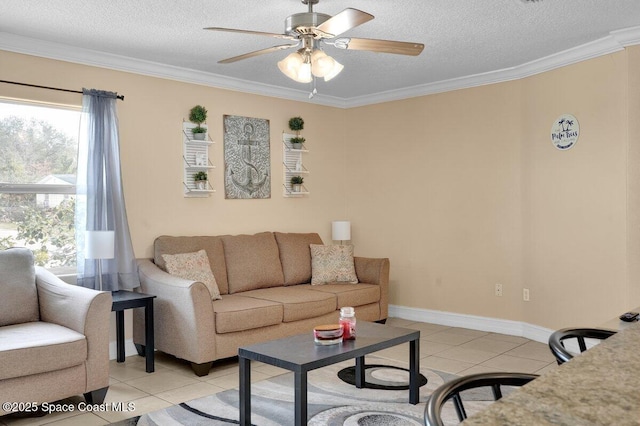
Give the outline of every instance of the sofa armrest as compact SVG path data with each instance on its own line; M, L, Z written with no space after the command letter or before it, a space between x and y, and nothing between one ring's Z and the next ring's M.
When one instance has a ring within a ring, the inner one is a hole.
M374 258L354 257L354 262L358 281L369 284L375 284L380 286L380 319L386 319L388 316L388 303L389 281L389 273L390 263L388 258Z
M53 323L66 327L84 335L87 340L87 346L88 352L86 365L87 385L86 391L91 391L109 386L109 338L110 316L112 304L112 297L110 292L102 292L66 283L44 268L36 267L36 283L38 294L41 321Z
M209 362L215 359L215 328L213 306L210 293L203 283L184 279L170 275L159 268L149 259L138 259L138 268L141 284L141 291L156 296L154 303L154 338L156 348L180 358L197 363ZM134 312L134 342L144 346L144 315L139 312Z

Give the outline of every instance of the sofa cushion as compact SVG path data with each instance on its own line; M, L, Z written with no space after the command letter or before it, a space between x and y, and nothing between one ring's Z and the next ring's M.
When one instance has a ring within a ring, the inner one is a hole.
M278 245L280 258L284 276L284 286L309 283L311 280L311 263L310 244L323 244L322 240L317 233L285 233L275 232L274 234Z
M221 241L223 242L229 289L229 293L237 293L250 290L277 286L281 286L285 283L279 256L278 246L272 232L264 232L253 235L245 235L223 236Z
M0 357L2 361L0 365L0 380L58 370L75 366L84 363L87 358L87 344L85 336L68 328L55 324L37 321L22 324L18 324L0 327Z
M283 322L287 323L320 316L337 310L336 295L329 293L324 293L298 287L298 286L261 289L244 292L242 296L282 303L283 307Z
M217 236L202 236L188 237L180 236L176 237L172 236L159 236L154 242L154 263L162 269L166 271L165 263L162 254L174 254L196 252L202 249L206 250L211 269L221 294L227 294L228 290L227 273L224 252L221 237Z
M221 297L215 278L211 270L207 255L205 250L199 250L198 252L192 253L185 253L172 255L163 253L162 258L164 259L167 272L172 275L182 278L196 281L204 283L211 295L212 300L220 299Z
M283 318L283 305L280 303L232 294L230 295L224 295L221 300L217 300L213 302L213 307L215 318L215 331L220 334L234 332L280 324Z
M355 269L353 254L353 246L349 245L319 245L311 244L310 247L312 263L312 275L311 284L314 285L336 282L342 282L357 283L358 281Z
M0 251L0 294L0 326L30 322L39 320L39 309L36 284L34 260L33 253L25 248L14 248Z
M323 285L304 285L300 287L316 291L330 293L335 295L337 299L337 309L347 306L356 307L378 302L380 301L380 285L364 284L331 283Z

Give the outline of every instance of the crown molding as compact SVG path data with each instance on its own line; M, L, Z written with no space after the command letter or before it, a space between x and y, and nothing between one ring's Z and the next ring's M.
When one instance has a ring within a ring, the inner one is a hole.
M625 29L613 31L609 34L613 37L623 46L628 46L640 44L640 26Z
M0 49L12 52L98 67L167 79L189 83L290 100L302 102L310 102L308 91L291 89L223 76L216 74L159 63L108 53L30 38L0 31ZM325 95L318 94L313 97L313 103L328 106L343 108L345 104L344 99Z
M614 31L600 39L513 67L389 91L351 98L341 98L319 94L310 99L308 92L259 83L225 76L107 53L0 32L0 49L13 52L150 76L248 93L340 108L351 108L451 91L520 79L622 50L628 46L640 44L640 26Z
M350 108L386 102L399 100L462 89L521 79L580 62L623 50L627 46L640 44L640 27L633 27L628 29L613 31L609 35L597 40L513 67L431 83L409 87L397 90L377 93L345 100L345 108Z

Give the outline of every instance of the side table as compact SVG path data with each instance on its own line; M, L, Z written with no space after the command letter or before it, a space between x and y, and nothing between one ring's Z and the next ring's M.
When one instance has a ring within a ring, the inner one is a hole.
M117 355L117 362L124 362L125 358L124 339L124 310L135 308L145 308L145 342L146 348L145 352L146 364L146 372L150 373L154 372L154 347L153 300L157 296L146 294L123 290L112 292L112 309L116 314Z

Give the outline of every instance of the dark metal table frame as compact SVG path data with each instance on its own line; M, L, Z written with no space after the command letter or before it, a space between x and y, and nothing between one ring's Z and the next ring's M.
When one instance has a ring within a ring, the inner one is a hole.
M153 300L157 296L146 294L123 290L112 292L112 311L115 311L116 315L117 358L117 362L125 362L125 353L124 340L125 336L124 327L124 310L135 308L145 308L145 348L146 372L150 373L154 372L154 327Z
M375 323L359 322L356 340L346 341L341 344L322 346L315 346L312 332L287 338L239 348L240 404L240 425L251 425L251 360L257 361L282 368L294 372L295 396L295 425L303 425L307 423L307 373L312 370L355 358L356 380L356 388L363 388L365 384L365 355L404 343L410 342L409 357L409 403L416 405L419 401L419 345L420 331L393 327Z

